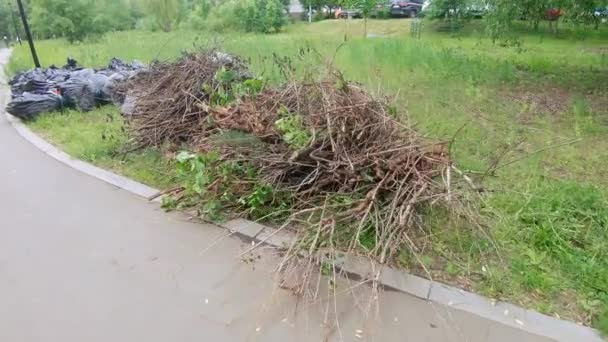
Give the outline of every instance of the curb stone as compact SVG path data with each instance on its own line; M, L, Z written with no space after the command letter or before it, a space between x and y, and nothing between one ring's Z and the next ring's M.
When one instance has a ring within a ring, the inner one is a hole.
M377 278L380 284L387 288L398 291L438 304L444 305L452 309L461 311L536 335L558 341L572 341L599 342L603 341L598 332L594 329L552 317L506 303L498 303L482 296L423 278L386 266L382 267L367 259L355 256L346 258L340 266L342 270L358 279L368 279ZM158 194L159 190L71 157L34 133L17 118L5 112L9 122L23 138L49 156L81 172L146 199ZM242 218L226 222L220 226L251 240L255 243L281 248L289 246L295 236L285 231L279 231ZM160 202L160 197L153 201Z

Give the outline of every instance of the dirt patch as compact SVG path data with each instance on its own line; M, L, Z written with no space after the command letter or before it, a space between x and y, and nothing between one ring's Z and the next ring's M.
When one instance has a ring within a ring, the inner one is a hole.
M590 105L590 109L597 114L602 118L604 122L608 123L608 90L606 91L600 90L588 93L585 97L588 101Z
M593 53L603 55L608 55L608 48L606 47L598 47L596 48L588 48L583 50L586 52Z
M563 118L565 113L569 113L572 109L577 99L582 99L587 103L589 112L594 113L603 122L608 122L608 92L600 89L584 92L586 93L576 92L568 89L555 87L545 88L527 88L516 88L503 91L499 96L509 101L515 102L520 105L520 109L518 117L518 121L523 124L530 124L534 119L544 115L548 115L555 119L559 119Z
M542 114L548 114L552 116L557 116L569 110L572 105L573 100L573 96L568 90L560 88L546 88L540 89L520 88L505 92L504 97L510 100L518 103L522 105L521 116L521 120L525 122L530 120Z

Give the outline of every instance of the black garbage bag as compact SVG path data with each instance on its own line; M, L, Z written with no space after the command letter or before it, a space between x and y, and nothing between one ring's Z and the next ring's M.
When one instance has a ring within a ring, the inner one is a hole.
M78 68L78 64L77 60L71 57L68 57L66 63L67 64L63 66L62 69L74 69Z
M133 75L139 70L145 67L141 62L135 61L129 64L117 58L113 58L105 69L98 70L80 67L77 61L72 58L67 58L67 64L60 68L53 66L46 69L39 68L19 73L8 82L11 86L13 102L9 106L9 112L23 118L32 118L40 114L40 110L49 111L61 108L76 108L82 111L89 111L98 106L113 103L122 104L124 97L117 93L116 86Z
M53 92L49 92L45 94L35 94L26 92L15 97L8 104L6 108L7 112L15 116L25 120L29 120L38 116L39 114L59 110L63 108L63 97Z
M137 71L142 69L145 68L145 64L137 60L133 60L131 64L131 68L133 71Z
M82 69L75 70L73 71L69 71L70 77L79 77L83 78L88 77L96 72L94 69L90 68L84 68Z
M44 71L40 69L35 69L25 73L19 74L8 83L11 85L11 90L13 95L20 95L25 92L29 92L42 94L47 92L52 87L48 84Z
M115 71L121 71L129 69L129 68L128 64L123 61L119 58L115 57L113 57L108 65L108 69Z
M48 92L53 87L52 83L48 81L46 76L42 74L35 74L32 78L23 84L21 93L26 92L38 94L44 94Z
M111 82L109 77L100 73L96 73L89 76L88 79L92 93L93 93L97 105L103 105L108 104L112 102L112 95L108 90L107 84Z
M64 98L66 107L73 107L83 111L89 111L93 109L97 106L108 104L112 102L112 94L107 84L111 82L109 77L95 72L91 69L84 69L70 73L71 77L65 81L57 83Z
M137 60L133 60L131 63L127 63L120 59L121 58L113 57L108 65L107 69L114 71L129 71L141 69L145 67L145 65L141 62Z
M60 91L64 99L65 106L71 108L76 108L82 111L90 111L96 107L95 95L92 89L92 82L85 78L73 77L59 84Z
M103 86L102 92L105 98L110 100L115 106L120 106L124 100L124 95L120 93L117 89L117 85L123 82L128 78L124 73L116 72L108 77L108 79L105 83L104 88Z

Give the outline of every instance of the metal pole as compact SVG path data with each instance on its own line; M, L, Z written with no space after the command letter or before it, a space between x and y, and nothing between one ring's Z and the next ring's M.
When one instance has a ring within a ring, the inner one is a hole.
M16 36L18 41L21 46L22 44L21 38L20 36L17 23L13 9L12 2L9 2L10 12L11 10L11 15L13 23Z
M40 68L40 64L35 48L27 20L23 5L22 0L17 0L17 2L24 27L25 33L28 40L29 45L34 63L35 67Z

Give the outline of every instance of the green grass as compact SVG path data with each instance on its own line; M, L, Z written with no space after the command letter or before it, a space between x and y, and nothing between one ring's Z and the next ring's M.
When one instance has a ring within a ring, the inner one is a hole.
M71 156L120 173L149 185L159 188L168 188L174 184L174 171L171 162L166 161L160 152L152 149L130 153L122 153L127 139L123 127L123 120L117 109L110 107L105 107L86 113L74 111L57 112L42 116L36 120L28 123L29 127L60 147Z
M330 21L291 25L284 33L268 36L228 33L221 35L202 32L159 33L141 32L120 32L107 34L98 41L72 46L61 40L50 40L37 43L42 64L63 64L67 56L73 56L85 65L104 65L112 56L145 61L174 58L185 50L214 41L229 51L250 58L255 71L274 81L280 79L271 54L298 56L298 49L312 47L320 53L319 64L331 59L347 77L361 82L374 92L391 95L420 131L432 137L449 140L457 134L452 150L454 158L461 169L480 172L501 164L494 177L486 177L482 183L489 189L479 207L485 232L449 228L465 225L448 219L446 213L431 211L429 217L430 227L441 227L433 237L433 245L424 251L423 261L437 278L471 288L481 293L508 300L551 314L598 326L607 332L608 284L608 175L605 170L608 162L608 53L605 48L608 35L606 24L600 31L582 36L579 29L563 30L558 37L545 33L523 34L520 47L500 47L483 38L483 27L476 22L454 36L433 31L434 24L428 24L421 40L410 39L408 20L370 21L369 30L381 36L364 40L361 21ZM103 108L90 113L55 113L31 123L31 127L75 156L115 170L152 185L165 188L173 183L171 167L156 150L123 155L119 152L125 141L121 120L115 110ZM8 68L9 72L25 69L31 64L26 47L16 49ZM310 67L310 62L293 58L298 68ZM404 253L401 261L410 268L412 256ZM363 245L372 240L362 235ZM492 235L493 244L485 235Z

